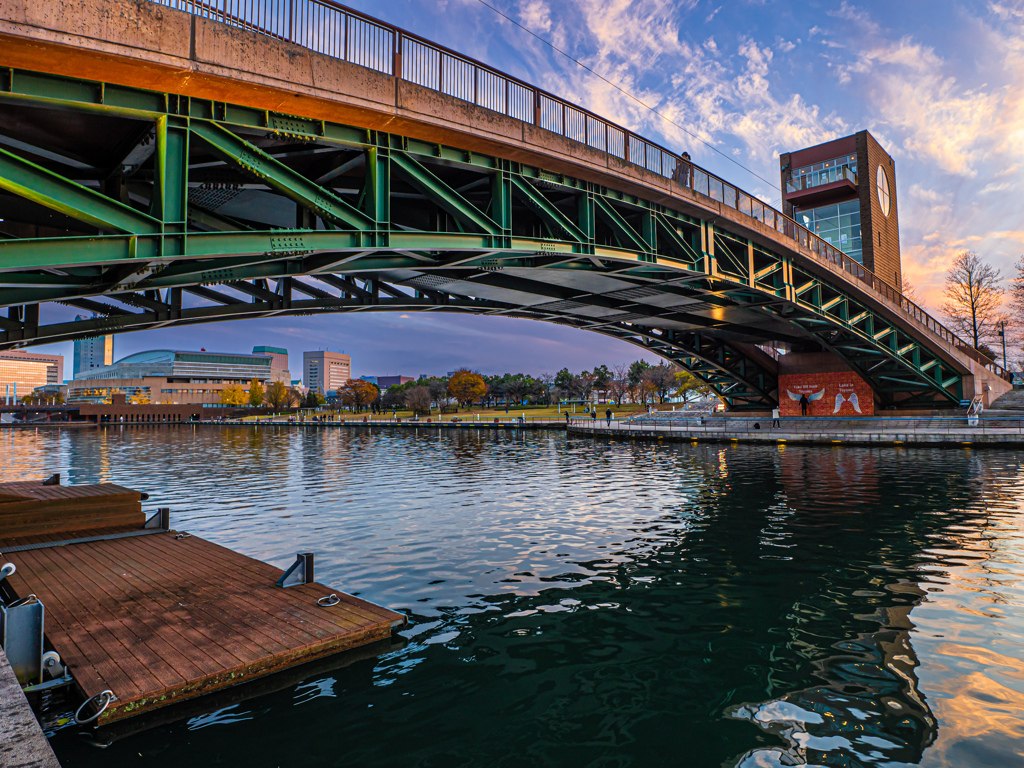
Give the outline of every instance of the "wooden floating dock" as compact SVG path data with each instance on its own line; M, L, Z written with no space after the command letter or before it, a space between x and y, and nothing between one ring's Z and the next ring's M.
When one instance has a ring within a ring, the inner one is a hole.
M85 699L109 690L117 696L97 721L103 725L390 637L405 616L314 582L283 588L275 586L284 571L194 536L164 530L142 529L140 493L116 486L66 487L21 483L0 485L0 553L18 569L7 581L20 598L34 593L46 607L46 638L60 655ZM75 512L75 499L92 501L101 496L122 501L120 516L136 518L128 523L113 514L102 515L104 526L79 527L91 519ZM43 507L53 505L49 514L22 507L20 513L13 508L26 496L36 495ZM340 601L326 608L316 601L334 594ZM29 517L48 530L30 534ZM6 535L5 519L18 534ZM134 503L125 502L125 494L135 494Z

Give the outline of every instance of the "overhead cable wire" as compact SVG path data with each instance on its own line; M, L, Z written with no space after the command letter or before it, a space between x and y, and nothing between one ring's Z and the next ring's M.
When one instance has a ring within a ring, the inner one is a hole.
M485 0L476 0L481 4L538 40L556 52L599 79L666 122L674 126L722 157L774 189L774 182L770 181L723 152L710 143L696 135L669 117L595 70L509 16Z

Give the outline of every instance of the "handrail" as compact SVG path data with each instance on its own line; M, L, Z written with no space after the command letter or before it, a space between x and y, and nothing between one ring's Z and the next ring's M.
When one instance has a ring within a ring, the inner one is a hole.
M693 163L689 159L545 91L431 41L330 0L150 0L158 4L301 45L310 50L411 82L548 130L666 178L757 221L809 249L816 260L837 267L863 283L946 342L1008 382L1011 375L864 266L784 214Z

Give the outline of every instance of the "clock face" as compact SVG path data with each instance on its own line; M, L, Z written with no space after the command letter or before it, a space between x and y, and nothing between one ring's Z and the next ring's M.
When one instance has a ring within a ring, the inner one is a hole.
M890 190L888 180L885 172L882 166L878 166L876 184L879 203L882 211L885 216L889 216L890 206Z

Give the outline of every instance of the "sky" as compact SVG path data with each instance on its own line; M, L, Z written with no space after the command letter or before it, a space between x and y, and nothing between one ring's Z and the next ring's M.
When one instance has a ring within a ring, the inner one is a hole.
M895 159L903 269L928 310L938 314L944 273L957 251L971 249L1011 277L1014 261L1024 250L1024 216L1019 202L1024 151L1024 0L956 2L945 0L834 2L759 0L485 0L671 120L666 121L475 0L347 0L351 6L433 40L561 96L680 152L688 150L695 162L778 207L778 154L868 129ZM486 373L574 370L623 363L644 356L639 348L598 335L529 320L384 313L236 321L116 336L116 356L159 347L245 351L258 343L287 347L297 378L303 349L328 349L352 354L354 375L437 374L465 366ZM70 343L36 348L70 356Z

